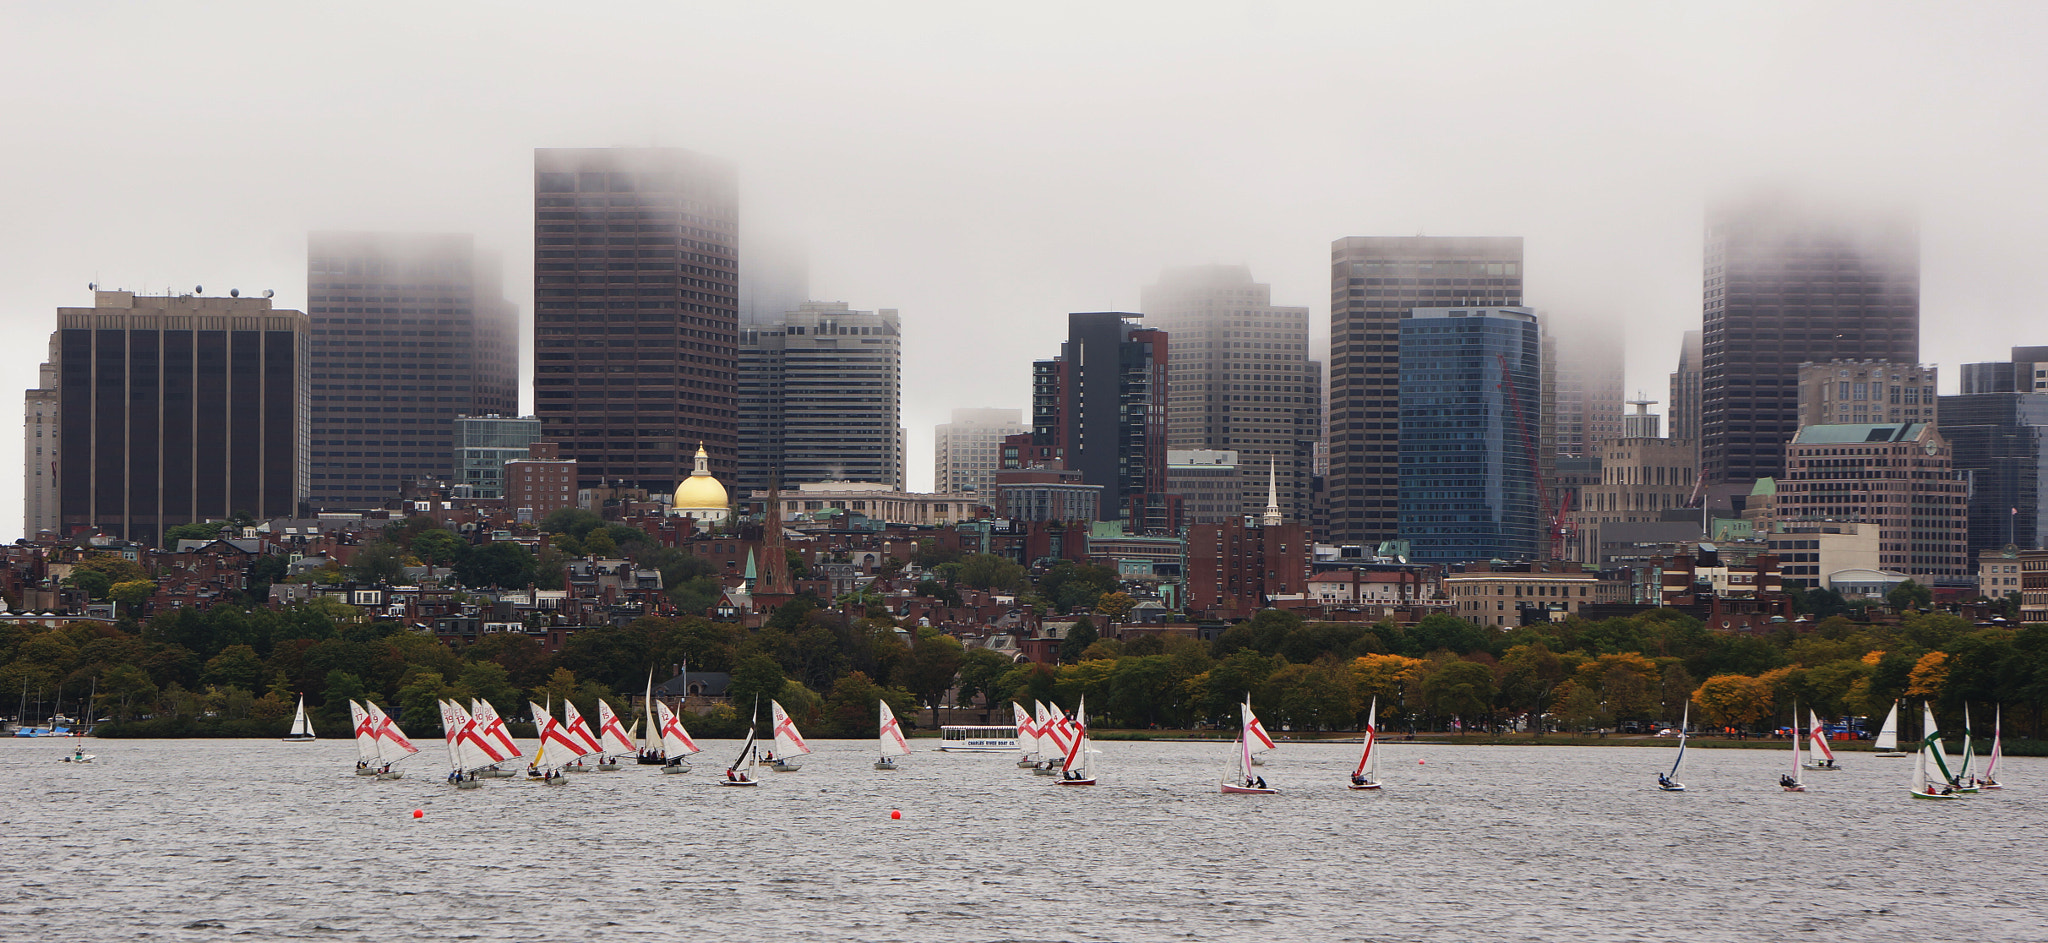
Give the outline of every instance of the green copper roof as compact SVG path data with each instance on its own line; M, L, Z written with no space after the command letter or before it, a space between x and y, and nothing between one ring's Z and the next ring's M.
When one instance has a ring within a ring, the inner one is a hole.
M1774 478L1759 478L1753 485L1751 496L1776 496L1777 490Z
M1819 424L1802 426L1793 440L1800 444L1856 444L1890 442L1908 442L1918 440L1925 423L1902 423L1898 424Z

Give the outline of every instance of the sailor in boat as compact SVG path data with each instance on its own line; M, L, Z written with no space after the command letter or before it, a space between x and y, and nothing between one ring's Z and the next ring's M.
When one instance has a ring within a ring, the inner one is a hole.
M1799 785L1798 781L1788 774L1781 774L1780 785L1787 788L1793 787Z
M385 763L378 772L381 774L387 774L391 772L391 767L389 763Z
M1668 775L1663 773L1658 773L1658 782L1661 787L1668 787L1673 784Z
M1354 773L1351 779L1353 785L1364 785L1369 781L1362 775Z
M1262 776L1256 778L1256 782L1257 788L1264 789L1268 788Z
M738 781L735 769L729 768L724 772L728 781Z
M361 770L366 769L368 765L367 761L361 760L359 759L357 763L356 769Z

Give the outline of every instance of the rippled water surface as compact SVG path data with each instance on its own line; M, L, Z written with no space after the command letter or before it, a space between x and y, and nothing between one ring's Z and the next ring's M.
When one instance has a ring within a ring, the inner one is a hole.
M1807 774L1814 792L1790 796L1774 788L1786 752L1692 750L1682 775L1692 792L1664 795L1652 784L1670 749L1388 745L1381 766L1384 794L1343 789L1356 746L1285 744L1261 772L1284 793L1269 797L1217 795L1223 748L1201 744L1101 743L1099 787L1062 789L1014 767L1014 755L938 754L926 740L898 772L873 771L867 743L820 741L801 773L767 774L756 790L711 785L733 744L711 743L694 774L662 777L651 767L582 775L561 789L502 779L459 793L442 784L433 748L408 763L410 779L383 783L353 776L350 742L94 741L99 765L63 765L57 741L0 741L0 939L11 940L874 940L2035 940L2048 939L2048 855L2041 851L2048 761L2011 758L2001 772L2012 788L1954 803L1917 802L1905 796L1911 760L1845 754L1846 771Z

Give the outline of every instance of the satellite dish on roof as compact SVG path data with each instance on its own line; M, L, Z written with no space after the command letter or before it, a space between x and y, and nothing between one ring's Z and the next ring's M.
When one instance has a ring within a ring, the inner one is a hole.
M239 297L239 289L231 289L229 293L230 297Z
M203 294L203 285L195 285L194 294Z

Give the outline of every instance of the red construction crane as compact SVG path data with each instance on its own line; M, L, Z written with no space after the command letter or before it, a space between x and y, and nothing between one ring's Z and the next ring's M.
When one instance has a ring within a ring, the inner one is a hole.
M1548 482L1542 472L1542 461L1513 384L1509 382L1509 366L1504 354L1497 354L1501 380L1499 386L1512 410L1528 456L1531 463L1542 516L1545 522L1548 551L1547 559L1562 559L1566 543L1575 530L1567 518L1571 503L1570 493L1562 495L1558 508L1552 512Z

